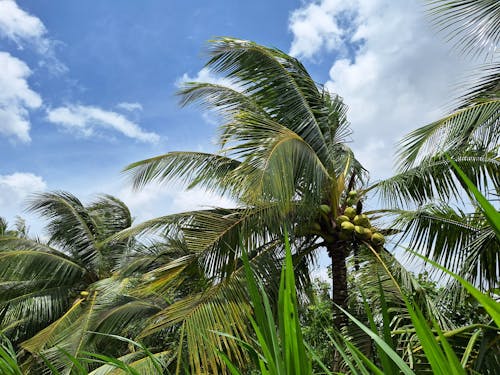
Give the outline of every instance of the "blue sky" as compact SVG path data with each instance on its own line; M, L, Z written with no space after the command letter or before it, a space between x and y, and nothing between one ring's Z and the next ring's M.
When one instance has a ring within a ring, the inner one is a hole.
M140 192L133 192L120 170L131 162L174 150L215 150L212 141L216 127L214 120L196 108L180 108L174 94L181 80L213 80L218 79L203 68L207 40L219 36L232 36L279 48L302 59L314 78L345 98L354 132L352 145L375 179L390 175L395 142L405 133L438 117L454 97L451 88L462 79L472 63L450 53L449 48L431 28L423 13L423 2L415 0L391 0L237 1L88 0L84 1L50 0L0 0L0 161L0 215L12 221L19 213L28 218L35 232L40 230L40 221L22 212L24 199L34 191L67 190L87 202L98 193L114 194L124 200L131 208L138 221L168 213L206 205L230 205L224 198L209 196L200 191L183 192L180 186L151 186Z

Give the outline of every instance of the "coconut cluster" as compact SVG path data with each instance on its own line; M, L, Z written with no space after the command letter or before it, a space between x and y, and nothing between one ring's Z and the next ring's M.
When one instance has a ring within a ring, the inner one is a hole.
M361 213L359 208L357 209L351 206L357 202L357 191L351 191L348 195L347 202L346 200L347 206L344 210L343 214L336 218L336 229L338 232L338 236L340 240L351 240L358 239L364 241L370 241L374 247L381 247L385 242L384 236L376 230L376 228L372 227L369 219L367 215Z
M316 221L305 225L296 227L295 232L298 235L308 235L313 234L320 235L329 243L334 243L338 241L364 241L369 242L376 248L381 248L385 242L385 238L376 228L372 227L368 216L362 213L362 207L357 191L350 191L346 199L346 208L339 207L337 212L342 213L334 219L333 209L327 204L320 204L319 216Z

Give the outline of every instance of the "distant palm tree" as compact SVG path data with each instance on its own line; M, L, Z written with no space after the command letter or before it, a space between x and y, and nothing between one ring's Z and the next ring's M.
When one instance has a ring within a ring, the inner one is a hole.
M60 369L71 369L72 364L59 348L76 357L83 350L102 348L103 342L102 337L94 337L87 331L120 332L125 327L140 325L140 320L159 310L157 306L148 301L139 300L131 295L130 290L134 281L121 278L116 273L134 250L134 239L106 242L110 236L131 226L132 218L126 204L111 196L103 196L88 206L84 206L77 198L66 192L36 194L30 201L29 209L48 219L47 231L49 236L48 243L12 236L0 236L0 325L3 331L27 352L35 354L28 362L35 367L40 363L35 359L41 353ZM112 351L122 346L105 348Z
M24 219L18 216L15 221L14 228L9 229L9 225L6 219L0 216L0 237L14 237L27 238L28 236L29 229L26 225L26 223Z

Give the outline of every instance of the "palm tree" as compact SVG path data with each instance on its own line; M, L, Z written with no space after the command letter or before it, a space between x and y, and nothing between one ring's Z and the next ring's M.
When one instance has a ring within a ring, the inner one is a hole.
M404 214L399 221L407 234L425 232L414 232L416 220L423 217L415 207L435 198L461 197L461 191L447 160L441 155L404 162L400 173L389 179L366 187L367 174L345 143L350 133L346 116L346 107L338 96L329 93L314 82L300 62L278 50L260 46L251 42L227 38L213 41L207 66L217 73L223 73L230 82L228 86L210 83L187 83L180 93L183 105L196 102L218 114L223 121L219 131L219 151L214 154L191 152L172 152L132 164L126 168L136 188L153 181L184 182L188 188L199 187L230 196L238 207L234 209L215 209L189 212L157 218L119 235L124 236L144 231L161 230L165 235L181 238L196 256L183 261L182 268L192 263L201 264L211 285L205 293L188 301L181 299L157 315L157 322L149 327L148 333L182 322L195 352L194 342L201 339L200 333L223 324L218 316L225 308L223 301L228 300L245 310L241 289L241 254L244 247L252 250L254 266L263 277L273 294L272 274L263 265L278 269L273 260L279 260L282 253L283 227L292 232L298 278L307 283L309 261L319 248L326 248L332 262L333 301L336 306L347 307L347 274L346 259L361 246L375 248L368 237L352 237L339 230L348 207L350 214L362 214L362 202L366 194L373 189L394 207L381 214ZM454 143L462 146L446 148L448 152L462 152L457 163L477 181L498 181L498 161L491 151L479 153L468 146L474 137L484 145L496 144L495 122L499 113L486 117L486 130L471 131ZM443 251L451 251L463 244L464 235L456 235L451 242L442 241L447 247ZM439 226L435 226L422 242L431 249ZM342 314L334 314L335 327L345 326L345 319ZM226 326L231 334L241 333L242 327ZM203 356L191 360L199 371ZM443 144L448 147L456 132L444 139ZM476 238L481 230L478 226L467 238ZM440 122L441 129L448 129L448 119ZM170 281L173 273L166 272L161 276ZM487 235L481 243L492 245ZM215 369L217 359L212 356L212 365ZM262 262L263 255L269 256L267 263ZM472 115L466 115L464 121L471 121Z
M9 229L9 225L6 219L0 216L0 237L13 237L28 238L28 234L29 230L24 219L18 216L15 221L13 229Z
M105 242L112 235L131 226L132 220L129 210L123 202L111 196L103 196L86 207L70 193L56 192L36 195L29 201L29 210L39 213L48 219L47 229L49 240L45 243L25 238L6 236L0 238L0 324L4 332L27 353L36 354L28 359L29 366L36 369L40 364L38 355L42 354L60 370L70 371L73 365L60 349L76 357L82 350L99 349L116 353L126 348L126 344L109 346L102 337L93 337L88 331L119 333L126 327L133 332L134 324L140 327L141 320L159 309L151 300L144 301L134 297L130 291L136 283L132 278L120 278L116 272L135 249L135 239Z
M380 230L372 226L362 211L367 174L346 144L350 133L345 106L339 96L330 93L315 83L299 61L276 49L267 48L248 41L224 38L213 41L210 51L211 57L207 66L217 73L223 73L230 82L229 86L211 83L186 83L180 93L183 105L196 102L218 113L223 120L219 138L220 150L214 154L195 152L172 152L127 166L136 189L152 181L183 182L189 188L198 187L224 194L235 202L236 208L230 209L215 208L166 216L151 220L119 234L116 238L124 238L128 235L156 231L185 243L193 255L164 266L159 273L151 272L155 288L160 289L182 273L194 264L201 266L208 282L205 292L176 301L158 315L144 334L148 334L181 323L188 341L193 368L200 372L205 358L215 370L219 364L218 359L196 344L206 339L203 335L215 326L235 335L244 334L244 325L239 322L248 308L242 280L241 253L248 248L252 265L273 294L277 289L276 278L283 252L283 231L287 230L293 236L294 257L300 287L308 284L308 267L319 248L326 248L332 264L333 301L336 306L347 308L347 258L362 246L383 252L381 246L375 247L369 236ZM357 215L359 235L350 235L352 228L340 229L347 216ZM346 324L345 316L334 311L334 324L338 329ZM239 352L230 342L223 342L222 347Z

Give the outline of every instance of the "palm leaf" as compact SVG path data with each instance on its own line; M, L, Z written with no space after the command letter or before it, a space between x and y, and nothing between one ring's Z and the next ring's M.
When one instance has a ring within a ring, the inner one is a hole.
M435 24L440 31L446 34L447 38L455 41L454 47L467 54L493 56L497 53L497 48L500 42L500 7L497 1L493 0L434 0L429 1L428 10L430 14L434 19Z
M500 120L500 98L496 97L481 99L466 107L461 108L447 116L431 124L418 128L403 138L399 145L398 155L401 169L407 170L421 161L423 156L439 154L443 152L452 151L456 149L465 149L471 146L485 154L497 146L499 139L498 129Z

